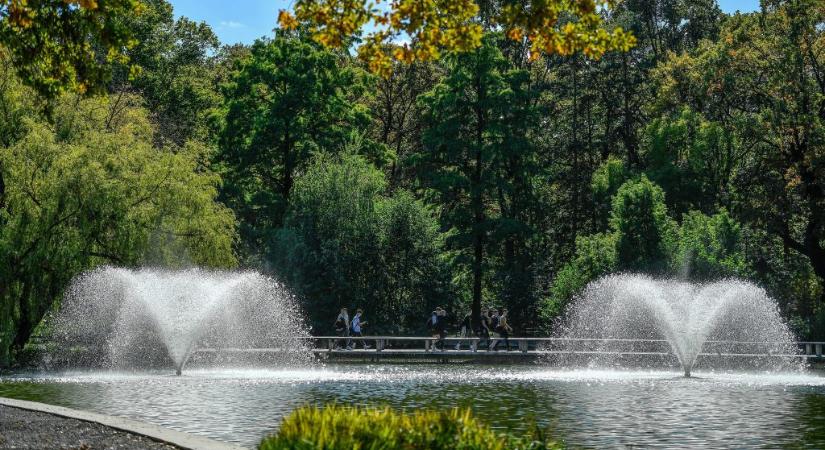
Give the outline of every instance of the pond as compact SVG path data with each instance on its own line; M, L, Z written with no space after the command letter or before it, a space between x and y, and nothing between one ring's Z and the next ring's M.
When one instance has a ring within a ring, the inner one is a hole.
M497 367L472 365L334 365L303 369L262 369L188 370L180 378L165 372L120 373L106 372L76 372L56 374L19 374L0 378L0 396L44 402L84 410L133 418L254 448L263 436L276 430L280 420L294 408L307 404L387 405L402 409L468 407L494 428L522 431L536 424L574 448L639 447L796 447L825 448L825 374L818 372L779 374L700 372L693 378L683 378L678 372L648 371L549 370L535 365Z

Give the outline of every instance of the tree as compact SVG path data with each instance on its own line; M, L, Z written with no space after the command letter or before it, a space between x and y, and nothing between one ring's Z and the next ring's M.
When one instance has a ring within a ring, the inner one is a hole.
M735 173L731 210L737 218L754 229L764 230L782 241L785 248L798 252L808 258L819 279L825 278L825 183L822 177L821 155L825 144L825 57L821 50L825 42L825 7L821 2L805 0L766 1L762 15L734 15L725 22L718 41L704 43L693 53L673 56L654 73L657 90L656 112L669 115L686 105L734 135L740 156Z
M22 81L45 97L53 98L67 89L79 92L100 91L111 76L111 62L126 62L124 49L135 44L130 30L126 23L127 18L141 13L143 6L140 0L0 0L0 45L6 47Z
M340 48L350 45L363 28L369 24L373 25L375 30L368 33L359 49L359 57L368 64L372 71L387 76L392 72L393 60L409 62L438 59L442 52L458 51L465 52L474 50L482 46L483 25L476 19L480 10L479 5L471 0L441 0L426 2L403 0L395 2L387 8L376 8L372 3L324 0L298 0L294 6L295 15L281 9L278 22L284 29L294 29L301 24L307 26L314 39L326 46ZM603 27L601 11L614 6L613 0L547 0L523 2L503 1L493 14L486 8L481 19L490 28L501 25L506 36L515 41L528 40L533 58L542 53L568 55L581 51L592 57L598 57L607 51L619 49L626 51L636 43L634 37L617 27L610 31ZM403 36L410 37L410 42L402 46L386 45Z
M418 100L419 96L431 88L439 80L439 71L435 65L422 63L411 64L395 63L391 76L379 78L375 82L375 93L368 98L368 106L374 118L375 122L371 135L376 141L385 145L394 155L388 171L390 188L408 185L414 176L412 168L406 164L410 155L420 150L424 111Z
M672 117L656 118L649 123L644 132L644 139L647 143L644 154L645 172L650 179L662 187L668 193L668 204L677 215L695 209L709 213L721 206L730 206L730 195L733 189L731 184L744 157L745 152L734 133L719 123L707 121L699 114L685 108Z
M726 210L722 209L711 217L696 211L692 211L684 215L680 229L678 253L674 258L677 265L681 266L680 271L683 276L702 281L736 276L741 277L748 277L750 273L744 249L742 226L731 217Z
M748 261L743 227L723 209L710 217L696 210L684 214L680 225L669 216L662 189L642 175L637 179L627 181L618 189L613 197L609 232L577 237L576 254L556 275L549 295L541 311L546 323L550 323L577 294L590 282L601 276L614 272L644 272L699 281L715 280L733 276L746 277L752 274L752 263ZM598 183L593 182L595 187L603 187L601 176Z
M74 275L101 264L187 266L192 264L229 268L237 263L232 250L235 222L230 210L215 202L219 178L201 165L203 149L192 144L173 152L152 147L153 129L137 98L131 97L118 106L106 97L87 99L66 95L55 104L53 125L28 117L23 136L9 147L0 149L0 166L7 184L5 204L0 210L0 304L2 310L0 360L5 364L21 350L36 326L52 307Z
M650 272L667 275L673 266L672 262L677 249L678 226L668 215L663 190L643 176L622 183L613 197L610 221L610 231L576 238L576 254L556 275L548 298L545 302L542 313L546 321L558 314L572 297L577 294L591 281L613 271ZM595 187L600 187L600 183L594 183Z
M195 139L213 145L218 129L218 119L223 101L218 83L221 73L217 68L228 53L220 51L219 39L205 22L197 23L183 17L175 19L171 4L164 0L143 0L141 14L123 18L136 43L125 51L129 63L115 65L113 78L109 85L109 91L114 94L126 91L139 92L143 97L156 125L156 140L159 144L168 143L183 145L186 141Z
M447 246L459 252L459 265L470 268L472 283L472 316L476 321L480 314L483 286L488 267L490 251L494 244L516 239L526 233L521 199L530 193L530 160L533 149L525 138L525 129L533 118L529 108L532 104L521 97L528 96L525 73L510 68L491 37L474 52L461 54L450 60L449 72L443 81L421 98L426 109L423 151L413 157L421 186L426 189L430 201L441 206L442 227L453 230Z
M621 270L664 272L669 268L671 255L676 242L675 225L668 214L662 189L650 181L643 175L639 180L627 182L620 187L612 202L611 227L617 234L617 268Z
M398 332L420 329L422 313L435 305L450 300L450 273L441 259L442 238L435 220L422 204L403 191L397 191L391 196L385 195L386 181L382 173L351 150L336 156L318 154L306 170L296 181L292 202L283 228L276 233L271 257L275 270L302 299L316 329L326 330L340 307L363 308L376 332Z
M225 124L220 140L220 152L217 158L222 167L225 180L224 197L229 205L241 219L241 235L246 254L254 254L267 242L268 234L280 226L289 203L296 173L304 170L314 152L337 152L347 141L356 137L369 126L370 116L364 107L351 101L363 86L358 70L341 63L341 56L325 50L304 38L282 34L272 40L259 40L252 47L250 55L242 60L226 89L227 109ZM383 149L366 140L363 150L378 160L384 159Z

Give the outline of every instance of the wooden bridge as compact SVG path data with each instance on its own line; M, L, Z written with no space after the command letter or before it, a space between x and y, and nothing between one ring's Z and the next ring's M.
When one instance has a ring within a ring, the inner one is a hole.
M675 357L667 340L591 338L509 337L509 348L504 348L505 340L497 338L485 339L474 337L448 337L442 340L433 337L387 336L342 337L336 336L315 336L300 338L309 341L313 353L320 358L376 361L384 359L398 359L435 360L440 362L457 361L468 361L528 360L544 357L579 357L586 358L600 355L620 357L644 357L668 359ZM795 342L798 352L794 353L783 343L736 341L705 341L698 358L760 358L765 357L788 358L798 358L814 362L824 362L823 351L825 342ZM239 348L198 348L194 353L220 353L224 354L277 353L285 350L280 348L243 349ZM347 348L347 342L354 348Z

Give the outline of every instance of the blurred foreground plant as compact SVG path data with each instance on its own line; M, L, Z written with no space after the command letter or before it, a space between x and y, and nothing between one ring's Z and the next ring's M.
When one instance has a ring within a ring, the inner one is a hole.
M305 407L297 409L284 420L276 434L265 439L260 445L260 450L305 449L349 450L356 449L448 449L481 450L527 449L536 450L562 448L559 444L542 439L539 433L521 437L498 433L480 422L467 409L453 409L449 411L418 411L410 413L396 412L390 409L360 408L331 405L323 408Z

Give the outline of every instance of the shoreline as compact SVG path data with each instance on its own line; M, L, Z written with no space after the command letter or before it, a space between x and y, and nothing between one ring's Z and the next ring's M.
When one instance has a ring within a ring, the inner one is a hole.
M199 450L241 450L245 448L234 444L226 443L136 420L67 408L44 403L0 397L0 423L4 424L4 439L10 439L15 448L43 448L44 440L60 448L77 446L92 441L99 443L116 442L129 448L137 448ZM48 423L48 426L38 426L39 423ZM9 443L0 442L0 447Z

